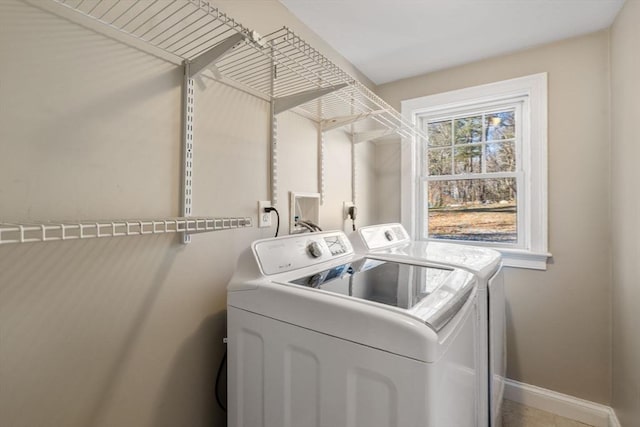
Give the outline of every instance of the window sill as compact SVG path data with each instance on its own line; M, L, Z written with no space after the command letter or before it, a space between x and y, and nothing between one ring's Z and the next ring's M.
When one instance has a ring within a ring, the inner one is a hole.
M552 257L552 253L535 253L530 251L511 249L493 248L502 254L503 260L503 266L537 270L547 270L547 266L548 260Z

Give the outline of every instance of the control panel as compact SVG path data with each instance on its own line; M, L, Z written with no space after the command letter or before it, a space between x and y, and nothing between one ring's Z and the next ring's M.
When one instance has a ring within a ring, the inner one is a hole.
M256 242L252 245L254 254L263 272L268 275L290 271L310 266L331 260L341 256L353 254L353 248L344 233L337 231L332 232L308 233L262 240Z
M409 235L401 224L385 224L383 225L379 225L364 227L358 230L362 240L369 250L380 249L395 246L401 243L406 243L410 241Z

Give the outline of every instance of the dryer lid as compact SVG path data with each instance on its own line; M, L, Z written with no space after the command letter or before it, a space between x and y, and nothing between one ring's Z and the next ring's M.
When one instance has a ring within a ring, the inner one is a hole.
M498 251L488 248L484 248L467 245L451 243L428 241L415 241L408 244L378 251L380 255L418 260L422 259L428 262L449 265L455 267L462 268L475 274L484 282L494 275L501 265L501 255Z
M402 224L392 223L388 224L374 225L360 228L349 236L357 253L367 254L395 259L405 259L409 262L421 261L462 268L475 274L485 283L499 268L501 263L501 253L491 248L468 245L463 242L427 241L412 241Z

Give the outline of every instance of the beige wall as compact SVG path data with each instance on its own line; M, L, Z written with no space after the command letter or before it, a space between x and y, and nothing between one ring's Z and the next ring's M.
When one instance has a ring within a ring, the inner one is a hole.
M398 169L400 162L400 151L398 148L401 140L397 139L393 142L377 143L375 146L375 186L377 190L375 222L380 224L392 222L399 222L400 218L400 199L401 177Z
M226 284L234 270L237 255L255 239L271 236L274 230L253 228L196 235L188 246L180 245L176 236L149 236L1 246L0 254L0 426L138 426L223 426L225 417L215 404L213 387L216 371L222 356L225 327ZM181 69L18 0L0 0L0 177L0 220L103 219L175 216L179 214ZM268 132L267 105L260 100L209 80L206 90L197 86L196 100L194 214L212 216L251 216L256 220L256 201L267 199ZM286 230L287 191L317 192L316 131L311 123L289 112L280 118L280 205ZM334 131L327 135L327 200L321 211L321 225L330 229L351 227L342 220L342 202L351 198L350 142L344 132ZM222 7L242 23L264 33L288 24L323 50L327 47L300 25L277 1L222 2ZM360 225L370 222L374 149L369 144L358 144ZM340 57L335 59L354 73Z
M513 379L597 402L610 403L610 335L609 158L608 32L593 34L384 85L378 88L381 96L399 109L401 100L548 71L549 127L549 243L553 258L546 271L506 269L508 307L508 376ZM378 156L378 168L385 171L377 185L385 189L387 177L398 186L399 156L389 153L390 147L385 146L383 155ZM398 220L400 212L399 191L387 191L388 202L380 212L380 218ZM396 174L390 173L388 163L395 158Z
M176 236L154 236L0 246L0 425L75 426L224 426L224 416L213 401L213 385L225 331L225 288L239 252L254 239L271 236L272 230L254 228L197 235L189 246L178 245ZM547 272L508 269L509 327L509 377L598 402L610 403L610 323L609 174L613 172L614 274L614 376L613 403L625 427L639 419L640 343L636 332L638 235L634 221L638 218L637 189L627 183L636 181L632 124L638 113L638 1L628 1L611 32L613 151L609 166L608 33L602 32L382 86L379 93L399 108L400 100L545 71L549 73L550 250L555 256ZM0 203L0 220L79 219L172 216L179 213L180 127L180 69L17 0L0 0ZM195 215L247 215L256 218L255 201L267 198L267 105L261 100L209 81L206 90L197 88ZM399 220L399 150L396 144L357 144L358 225ZM306 120L287 112L280 117L280 208L286 212L287 191L317 191L315 127ZM358 73L273 0L223 1L215 3L245 25L264 33L287 24L353 74ZM324 228L350 228L341 218L342 200L350 200L350 143L342 130L328 134L327 201L320 214Z
M636 161L640 155L640 144L638 138L638 121L640 117L640 26L640 1L627 1L611 29L611 84L612 106L611 117L612 163L613 287L613 385L612 404L622 425L626 427L639 427L640 423L640 271L638 263L640 259L640 229L637 224L640 217L639 201L640 197L640 171Z

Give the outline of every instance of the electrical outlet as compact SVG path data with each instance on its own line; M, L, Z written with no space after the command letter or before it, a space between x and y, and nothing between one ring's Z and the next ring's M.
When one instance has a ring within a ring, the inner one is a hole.
M345 201L343 203L343 219L346 220L350 219L349 216L349 208L353 207L354 205L354 203Z
M258 227L261 228L271 227L272 225L271 212L265 212L264 209L272 206L270 201L258 201Z

